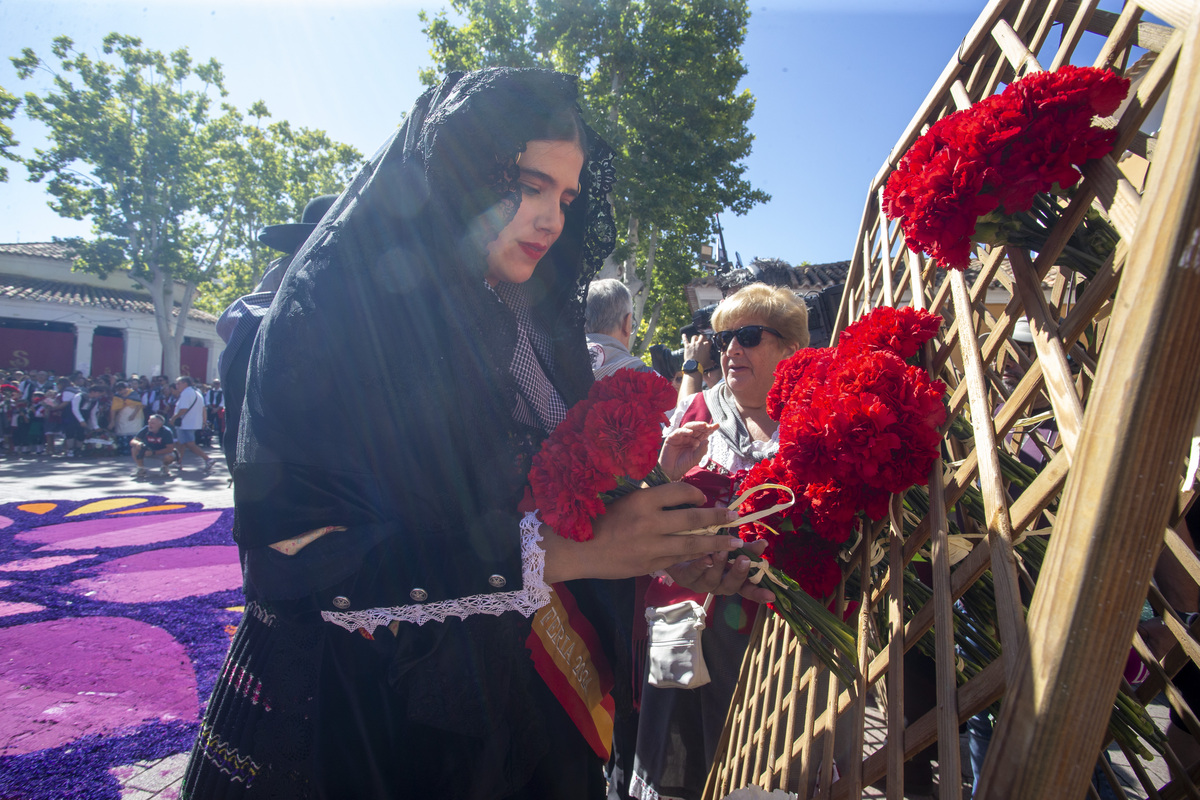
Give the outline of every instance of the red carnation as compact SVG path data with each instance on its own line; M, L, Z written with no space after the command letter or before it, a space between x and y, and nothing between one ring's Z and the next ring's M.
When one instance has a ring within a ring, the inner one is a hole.
M817 535L835 544L841 544L847 541L852 534L854 521L860 511L865 504L862 490L857 487L834 480L830 480L823 483L810 483L805 490L805 496L809 503L810 509L809 519L812 528Z
M840 332L837 349L840 356L846 356L867 348L887 349L892 351L900 358L905 360L916 354L924 343L934 337L941 326L942 318L927 311L908 307L899 309L884 306L874 310Z
M597 402L616 399L625 402L637 402L657 411L666 412L674 407L676 400L676 391L671 383L656 372L623 369L593 384L588 396L588 401Z
M597 470L611 475L624 476L640 481L653 469L657 461L661 443L661 427L666 421L665 414L648 407L639 402L629 402L618 399L597 401L588 409L583 426L583 441L589 458Z
M813 390L823 382L834 359L835 348L807 348L800 350L780 362L776 367L774 381L767 397L766 406L769 417L778 421L786 404L790 402L807 403ZM798 386L801 390L798 396L792 397Z
M1033 73L1009 85L1002 94L989 96L970 107L941 118L904 154L884 189L883 208L888 217L900 220L908 247L926 253L944 267L962 269L968 265L978 218L999 210L1008 215L1029 209L1035 195L1055 188L1071 188L1080 178L1078 167L1111 151L1117 133L1091 125L1094 115L1110 115L1128 92L1129 81L1105 70L1067 65L1052 73Z

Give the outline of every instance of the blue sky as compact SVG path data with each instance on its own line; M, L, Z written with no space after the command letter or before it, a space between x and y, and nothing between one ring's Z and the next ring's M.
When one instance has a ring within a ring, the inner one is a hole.
M754 0L743 57L750 71L743 84L756 96L756 113L749 126L757 139L747 163L749 180L774 198L742 217L723 216L727 249L747 262L755 256L820 263L850 258L869 183L985 3L981 0L840 0ZM97 53L102 35L114 31L141 36L148 47L168 51L186 45L196 60L216 59L223 64L230 101L242 109L262 98L276 118L319 129L369 155L383 142L420 91L416 70L432 63L416 12L443 8L441 0L327 0L129 0L102 2L46 0L0 0L0 85L19 96L35 85L17 78L8 59L27 46L47 57L52 37L67 33L79 47ZM46 207L43 187L26 182L24 167L13 166L7 184L0 184L0 242L48 241L52 236L87 235L87 225L60 218ZM18 118L13 126L22 150L40 143L42 127Z

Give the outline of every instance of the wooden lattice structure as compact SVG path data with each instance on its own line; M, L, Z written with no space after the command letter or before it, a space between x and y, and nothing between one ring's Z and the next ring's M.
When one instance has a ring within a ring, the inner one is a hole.
M705 796L716 799L748 785L820 797L853 798L886 777L889 798L900 798L905 760L936 741L943 799L960 797L959 725L1000 700L1000 712L979 791L986 798L1078 798L1087 796L1118 690L1143 705L1164 689L1199 743L1200 725L1169 680L1189 659L1200 665L1200 622L1189 628L1149 579L1164 543L1200 585L1200 561L1174 530L1193 501L1190 486L1180 491L1200 400L1200 12L1195 0L1128 1L1120 15L1097 10L1098 0L992 0L966 36L871 185L840 310L839 329L877 305L914 305L942 314L947 322L923 355L924 366L947 383L950 408L943 462L933 468L924 513L902 512L897 500L874 557L861 542L851 555L836 602L863 601L856 615L862 673L855 685L841 685L813 660L777 616L761 614ZM899 159L929 125L1029 72L1068 63L1107 67L1133 79L1130 97L1112 119L1119 136L1111 156L1091 162L1073 195L1057 203L1045 242L1031 247L978 247L975 271L947 273L905 247L902 232L881 210L881 191ZM989 582L1001 654L966 671L955 647L955 601ZM903 655L929 633L936 668L937 705L905 725ZM1090 274L1063 266L1063 248L1089 223L1115 232L1116 245ZM1136 630L1147 594L1175 639L1170 653L1155 661ZM1020 444L1038 447L1043 465L1021 493L1012 493L1005 467ZM922 552L927 562L929 598L917 597L891 570ZM861 759L869 693L886 718L887 742ZM1130 642L1151 661L1151 677L1135 691L1121 679ZM1046 542L1034 589L1020 539L1029 533ZM1200 768L1174 780L1161 797L1199 797ZM1148 797L1160 796L1137 753L1122 746ZM1027 354L1010 339L1020 317L1029 321L1035 347ZM1036 422L1054 420L1057 437L1042 437ZM962 509L972 498L983 507L975 523ZM1160 129L1143 130L1150 118L1166 107ZM1010 362L1020 380L1002 380ZM1168 746L1163 757L1179 766ZM834 750L840 778L833 780Z

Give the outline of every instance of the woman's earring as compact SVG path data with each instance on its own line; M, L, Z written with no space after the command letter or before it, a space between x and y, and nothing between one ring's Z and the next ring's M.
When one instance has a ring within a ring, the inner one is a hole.
M577 195L582 193L581 182L577 184Z
M519 151L515 159L514 163L515 165L519 165L523 151Z

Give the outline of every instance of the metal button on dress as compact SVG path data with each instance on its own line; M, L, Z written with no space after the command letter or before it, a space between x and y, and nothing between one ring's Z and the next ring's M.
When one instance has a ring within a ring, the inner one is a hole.
M503 588L506 584L506 580L502 575L496 574L492 574L488 580L489 584L494 588Z
M409 595L412 600L416 602L422 602L428 599L428 595L427 591L421 588L415 588L411 590Z
M332 600L333 605L339 609L348 609L352 602L346 596L335 596Z

